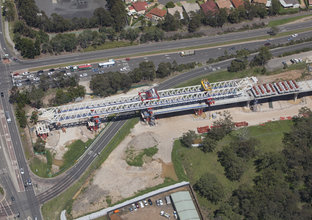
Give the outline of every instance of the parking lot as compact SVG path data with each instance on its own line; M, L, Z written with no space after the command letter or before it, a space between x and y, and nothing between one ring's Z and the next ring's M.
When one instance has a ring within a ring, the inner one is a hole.
M145 199L128 205L109 214L109 216L114 220L114 215L118 215L121 219L134 220L153 220L178 219L178 215L173 213L175 212L170 195L174 192L188 189L186 187L182 187L174 190L151 197ZM170 203L167 203L166 197L169 198Z

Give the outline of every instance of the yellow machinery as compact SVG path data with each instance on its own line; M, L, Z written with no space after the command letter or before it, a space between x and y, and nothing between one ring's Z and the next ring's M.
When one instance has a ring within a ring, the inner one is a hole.
M207 91L211 91L212 89L208 80L207 79L203 79L202 81L201 79L201 84L204 90Z

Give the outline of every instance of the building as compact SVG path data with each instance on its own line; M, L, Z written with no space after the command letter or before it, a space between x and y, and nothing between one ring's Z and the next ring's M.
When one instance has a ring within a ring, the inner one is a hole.
M167 12L166 10L157 8L154 8L150 10L145 16L150 19L155 21L162 20L163 20Z
M279 1L284 8L299 8L300 5L298 1L296 0L279 0Z
M136 11L133 6L128 6L127 9L128 13L126 13L130 16L135 14L136 12Z
M241 6L244 6L244 1L242 0L231 0L232 3L235 8L237 8Z
M180 220L187 220L191 219L194 220L200 220L197 210L195 206L192 198L189 192L190 191L180 191L171 194L172 203L176 210Z
M133 7L137 14L141 14L141 15L145 14L146 10L147 10L147 6L148 6L147 2L136 2L132 4Z
M309 0L309 5L312 6L312 0Z
M183 12L183 8L179 6L176 5L174 8L168 8L168 14L171 14L173 17L177 11L178 12L180 16L180 19L184 19Z
M207 1L203 4L200 5L201 8L205 14L210 14L208 13L215 14L218 10L218 8L216 4L213 0L209 0Z
M233 8L233 6L231 2L229 1L231 0L216 0L216 3L219 9L220 9L224 8L229 10Z
M196 3L189 3L185 1L181 1L180 3L181 3L183 8L188 15L189 16L191 16L191 12L194 12L195 13L199 11L200 9L199 5Z

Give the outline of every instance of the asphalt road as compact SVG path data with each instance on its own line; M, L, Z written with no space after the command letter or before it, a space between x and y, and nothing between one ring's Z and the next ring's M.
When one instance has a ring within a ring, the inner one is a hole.
M12 195L17 199L9 205L3 205L0 213L10 214L3 211L9 209L13 211L13 214L20 213L20 217L25 219L30 216L33 220L36 216L38 220L41 219L41 215L39 205L35 196L34 191L32 186L28 186L24 192L17 192L8 174L2 174L1 179L5 184L5 189L10 193L7 195ZM12 122L8 123L8 127L11 137L16 157L19 167L24 169L24 174L22 177L23 183L30 178L28 168L24 154L15 120L12 120ZM11 118L14 114L9 103L8 96L8 92L12 85L11 83L10 74L11 69L10 65L1 63L0 66L0 72L1 76L0 85L1 92L4 92L4 97L1 97L1 101L2 107L4 111L9 111ZM2 32L0 35L0 54L3 55L8 52L4 52L6 47L5 41ZM0 164L0 168L6 169L5 163ZM3 30L2 26L1 15L0 18L0 30Z

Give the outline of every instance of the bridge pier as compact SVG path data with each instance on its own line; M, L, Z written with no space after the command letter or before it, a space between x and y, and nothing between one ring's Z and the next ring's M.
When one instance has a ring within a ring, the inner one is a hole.
M294 101L296 102L298 97L298 93L294 93Z

